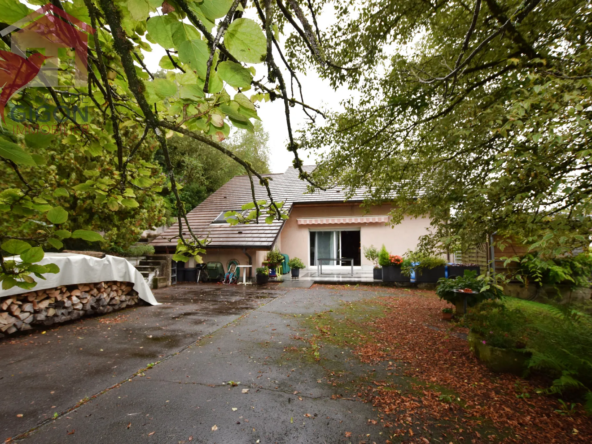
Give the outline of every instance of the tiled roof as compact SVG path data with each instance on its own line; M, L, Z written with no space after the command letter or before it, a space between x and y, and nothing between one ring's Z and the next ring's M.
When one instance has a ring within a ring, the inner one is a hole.
M244 224L232 226L228 224L211 224L221 212L240 209L242 205L252 201L251 189L248 176L237 176L224 185L188 214L187 217L192 230L200 239L206 238L210 239L209 248L234 248L241 247L263 249L270 249L274 243L285 221L275 221L271 224L266 224L262 216L258 224ZM266 175L271 179L270 186L275 201L285 201L284 210L290 212L293 204L298 203L335 203L344 202L345 192L341 187L325 191L320 190L312 193L307 193L307 183L299 179L297 170L290 168L285 173ZM178 235L178 224L176 223L150 243L156 247L176 246ZM265 188L256 183L255 189L257 200L268 200ZM361 190L347 202L363 202L363 190ZM316 166L304 166L305 171L312 172ZM190 238L186 228L184 232L185 237Z

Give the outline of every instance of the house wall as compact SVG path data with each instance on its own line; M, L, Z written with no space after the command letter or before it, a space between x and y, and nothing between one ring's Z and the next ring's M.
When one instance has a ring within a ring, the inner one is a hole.
M350 204L295 206L293 209L289 219L283 229L279 239L282 253L288 254L290 258L298 257L309 267L310 261L309 231L356 229L361 230L361 245L362 249L371 245L379 248L384 244L390 253L401 255L409 249L416 249L419 237L427 233L430 222L428 218L417 218L405 217L402 223L393 227L381 223L367 224L354 224L318 225L314 226L306 225L298 225L297 219L320 217L328 218L333 217L351 217L369 215L387 215L392 207L385 205L371 208L369 213L364 213L358 204ZM372 263L365 258L362 251L362 267L371 267Z

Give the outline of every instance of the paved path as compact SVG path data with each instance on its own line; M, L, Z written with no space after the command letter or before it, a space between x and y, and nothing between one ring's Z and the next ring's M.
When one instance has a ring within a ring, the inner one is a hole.
M353 395L346 399L334 399L335 389L323 381L325 370L302 359L288 359L286 349L303 346L303 342L295 338L302 330L298 322L303 316L336 307L340 300L354 300L368 297L368 292L349 291L344 294L322 289L293 289L262 292L255 287L192 287L158 290L157 299L166 303L158 307L140 307L98 318L83 320L38 334L0 342L0 418L2 438L34 443L147 443L211 442L216 443L329 443L354 441L385 442L380 427L368 425L368 419L377 417L371 406L358 401ZM354 366L352 357L345 353L340 359Z

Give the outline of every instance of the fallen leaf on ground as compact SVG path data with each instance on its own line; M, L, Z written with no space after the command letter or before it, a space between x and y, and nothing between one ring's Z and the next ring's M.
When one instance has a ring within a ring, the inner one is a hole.
M345 432L345 436L349 438L350 437L352 436L352 432Z
M242 389L242 393L245 394L249 392L249 389Z
M210 429L213 431L217 431L218 429L219 428L215 425Z

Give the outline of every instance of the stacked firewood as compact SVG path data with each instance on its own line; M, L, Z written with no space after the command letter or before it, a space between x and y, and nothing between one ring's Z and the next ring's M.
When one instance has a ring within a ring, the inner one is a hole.
M47 326L72 320L91 315L107 313L133 305L138 304L138 295L133 289L133 284L122 282L103 282L95 284L83 284L68 286L61 286L56 288L36 291L0 299L0 333L11 334L20 331L30 330L33 325L43 325Z

